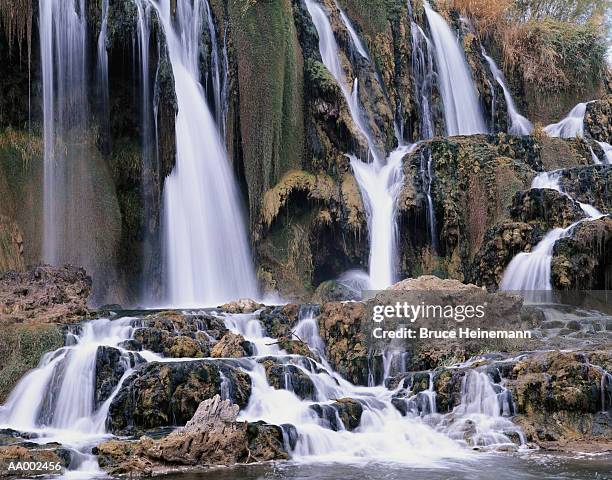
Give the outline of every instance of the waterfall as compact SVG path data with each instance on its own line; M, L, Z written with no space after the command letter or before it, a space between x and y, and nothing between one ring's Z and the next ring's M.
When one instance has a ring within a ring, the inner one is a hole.
M356 77L351 91L343 68L339 49L326 12L313 0L306 0L306 5L319 36L319 47L321 56L326 67L338 84L346 100L352 118L359 131L367 142L369 151L373 158L373 162L367 163L348 153L355 177L360 190L366 212L370 242L369 255L369 271L368 288L383 289L394 283L397 252L397 226L396 221L397 199L403 184L402 159L414 147L404 145L398 137L399 146L385 159L378 155L374 142L364 122L367 116L360 103L358 93L358 82ZM360 50L360 42L346 14L342 19L357 49ZM370 60L362 46L364 59Z
M104 474L99 468L96 458L90 453L92 447L107 438L105 426L109 407L124 381L133 371L134 354L117 347L122 341L131 338L133 318L126 317L118 320L99 319L84 324L80 335L67 334L66 346L44 355L37 368L29 372L21 379L0 410L0 427L36 433L35 443L59 442L72 450L69 470L77 470L87 478ZM121 353L120 362L124 372L108 397L98 405L94 402L96 383L96 365L100 346L118 348Z
M72 163L78 161L72 148L64 148L63 143L68 143L80 132L86 131L87 119L86 50L87 25L85 15L85 0L40 0L39 19L43 89L44 163L43 258L45 262L57 265L72 257L71 249L81 247L74 242L76 227L75 222L81 223L83 216L76 218L74 214L79 208L79 179L72 170Z
M306 7L311 17L319 37L319 50L323 63L335 80L341 91L346 101L350 115L359 133L367 143L368 149L372 157L376 162L383 163L383 160L377 148L371 133L365 122L365 114L362 110L359 100L358 91L358 80L355 78L352 89L349 87L350 83L347 79L343 68L339 49L327 14L322 7L313 0L305 0Z
M546 188L555 190L566 196L579 205L587 217L578 221L565 228L555 228L548 232L532 251L520 253L514 257L505 270L500 286L501 290L515 291L530 295L534 298L549 299L546 294L542 297L536 293L552 291L551 267L554 248L557 241L570 235L574 228L584 221L600 218L602 214L593 206L576 201L563 191L560 185L561 171L544 172L536 176L532 183L532 188Z
M418 109L420 121L421 135L421 139L429 139L434 137L435 132L431 107L433 92L433 87L435 80L434 62L432 52L434 49L429 39L418 24L411 20L412 54L412 73L414 80L414 96Z
M365 59L369 61L370 59L368 54L353 26L345 12L336 1L335 4L339 11L341 19L346 28L348 32L352 42L360 56Z
M587 107L590 102L584 102L576 105L565 118L558 122L545 127L544 130L547 134L553 137L568 138L584 138L585 129L584 128L584 119ZM603 150L603 163L610 164L612 163L612 145L605 142L596 141ZM602 163L589 145L594 164L598 164Z
M169 302L174 305L187 306L215 305L239 297L256 297L258 292L245 224L241 209L239 192L214 118L206 102L200 79L199 63L202 14L208 11L201 0L177 3L176 18L171 13L170 0L153 3L158 12L161 25L165 34L174 80L178 111L176 119L176 165L165 181L163 197L163 218L166 277Z
M110 107L109 90L108 67L108 56L106 48L108 21L109 0L102 0L102 21L97 43L97 69L101 106L101 135L105 143L110 141Z
M435 54L440 92L443 102L447 136L466 135L487 132L479 101L478 94L463 50L457 37L445 20L425 1L424 6L435 48Z
M482 54L488 63L492 74L495 79L501 87L503 91L506 103L510 124L509 133L516 135L530 135L533 130L533 126L530 121L519 113L514 102L512 95L507 86L503 74L493 59L487 55L483 46L482 50Z
M574 138L576 137L583 138L584 134L584 116L586 112L587 103L579 103L574 107L566 117L557 123L549 125L544 128L544 131L553 137L570 138Z

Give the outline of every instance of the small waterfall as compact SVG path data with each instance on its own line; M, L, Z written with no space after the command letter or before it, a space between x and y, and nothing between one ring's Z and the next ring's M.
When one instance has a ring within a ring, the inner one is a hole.
M108 67L108 56L106 48L108 21L109 0L102 0L102 18L100 31L97 43L97 78L100 95L101 109L101 136L104 142L110 142L110 107L109 90Z
M144 239L143 252L143 268L141 284L142 294L142 300L147 303L155 302L153 287L155 275L159 240L157 227L159 219L156 213L159 209L159 205L156 183L158 172L158 152L157 111L151 85L150 56L151 28L151 16L152 8L147 0L134 0L137 10L137 38L139 63L141 135L141 149L143 162L141 178L143 187L142 194L144 217L143 235Z
M544 131L553 137L567 138L584 137L584 118L586 111L587 103L579 103L574 107L566 117L557 123L549 125L544 128Z
M420 156L421 160L420 171L423 189L426 195L427 205L427 219L429 238L434 253L438 253L439 249L435 211L433 200L431 192L431 188L433 181L433 158L430 150L421 151Z
M206 102L199 71L200 38L202 30L202 13L207 11L203 0L177 3L176 17L172 16L170 0L153 3L159 14L160 22L165 34L175 83L178 111L176 121L176 166L166 180L163 195L164 206L165 260L168 300L172 305L191 306L214 305L240 297L256 297L258 292L245 224L241 209L239 192L214 118Z
M317 315L318 306L312 305L301 306L299 313L298 323L293 331L294 336L300 340L307 343L310 349L318 354L324 359L325 354L325 343L319 335L317 321L316 317Z
M346 99L352 119L368 145L368 149L374 160L369 164L348 153L361 194L366 212L370 243L368 288L383 289L394 283L397 251L397 235L396 212L397 198L403 183L402 158L414 148L404 145L398 136L398 147L385 159L380 156L365 122L367 116L360 104L358 92L358 79L354 79L351 91L342 64L341 55L328 16L322 7L313 0L306 0L306 5L319 36L319 49L324 64L336 81ZM360 41L348 18L341 16L355 46L359 50ZM367 54L361 45L363 57L369 61ZM396 132L402 131L396 127Z
M510 124L509 133L516 135L530 135L533 130L533 126L530 121L519 113L514 102L512 95L507 86L503 74L493 59L487 55L483 46L482 50L482 54L488 63L492 74L495 79L501 87L503 91L506 103Z
M599 218L603 215L593 206L576 201L564 192L560 185L561 171L554 172L544 172L536 176L532 183L532 188L547 188L555 190L565 195L580 206L587 218L578 221L565 228L555 228L548 232L544 237L534 248L531 252L524 252L515 256L505 270L500 286L501 290L517 291L531 296L535 293L534 300L541 297L536 293L552 291L551 266L554 248L557 241L571 234L574 228L582 222ZM547 300L549 296L545 295L540 299Z
M420 121L420 134L422 139L429 139L434 137L435 132L431 108L433 92L433 87L436 75L434 69L434 62L432 54L434 48L431 42L419 25L415 22L411 20L412 54L412 73L414 80L414 94L418 109Z
M336 1L335 4L339 11L341 19L346 28L348 32L352 42L360 56L365 59L369 61L370 60L369 56L358 35L348 17L345 12Z
M557 123L551 124L545 127L544 130L547 134L553 137L568 138L584 138L585 129L584 128L584 119L587 107L590 102L586 102L577 104L564 119ZM594 164L601 164L602 162L606 164L612 164L612 145L605 142L596 141L603 151L603 160L599 159L590 146L589 146Z
M323 63L335 80L342 92L348 106L351 117L358 131L366 142L368 147L369 152L374 160L380 163L384 162L383 161L375 143L369 128L366 123L365 115L359 102L358 89L358 81L356 77L353 83L352 91L349 86L351 83L347 79L343 68L339 49L327 14L321 6L314 0L305 0L305 3L316 29L319 37L319 49Z
M58 442L71 449L72 460L68 469L77 470L87 478L103 474L98 465L97 460L91 453L91 448L107 436L105 426L110 405L125 379L133 372L133 355L119 347L120 342L131 338L133 332L132 323L134 319L126 317L118 320L99 319L84 324L80 334L67 333L66 346L44 355L38 366L23 377L11 393L4 405L0 407L0 427L36 433L35 443ZM99 347L112 347L120 350L124 372L109 396L98 406L95 401L96 375L96 365Z
M459 440L463 440L468 432L470 437L470 443L474 446L502 445L512 443L508 435L513 434L519 437L521 445L525 445L525 437L520 428L507 418L515 412L510 392L501 385L494 383L489 375L484 370L468 370L462 380L461 402L453 411L452 415L458 415L459 419L452 424L448 429L450 437Z
M403 171L402 159L415 147L399 147L389 155L386 164L381 166L375 162L366 164L350 154L349 156L356 180L360 189L366 212L370 240L369 263L369 288L377 290L386 288L396 281L397 238L398 234L396 217L397 205L397 199L403 184Z
M443 102L447 136L468 135L487 132L478 96L464 52L456 35L441 15L434 11L425 0L424 6L435 48L435 54L440 92Z

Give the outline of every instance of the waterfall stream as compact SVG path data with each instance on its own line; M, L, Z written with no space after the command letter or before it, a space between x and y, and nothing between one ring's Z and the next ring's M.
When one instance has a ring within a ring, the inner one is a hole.
M424 6L435 48L435 53L438 82L443 103L446 128L447 136L466 135L487 132L478 96L464 52L457 37L443 17L433 10L426 0Z
M562 190L560 183L562 172L544 172L536 176L532 183L532 188L546 188L556 190L569 198L581 207L586 217L565 228L555 228L548 232L539 243L535 246L531 252L524 252L515 256L506 268L499 289L520 292L533 299L544 298L549 298L545 292L552 291L551 267L554 248L557 241L571 234L575 227L586 221L597 219L603 216L595 207L575 200Z
M216 122L207 104L200 80L199 60L202 25L202 14L211 14L203 0L178 3L175 18L171 12L170 0L152 3L156 9L166 38L175 86L178 111L176 119L176 165L166 180L163 195L163 222L166 258L165 262L169 304L187 306L216 305L239 297L258 297L258 292L239 193Z
M510 123L509 133L516 135L530 135L533 129L533 126L530 121L519 113L514 102L512 95L507 86L503 74L493 59L487 55L483 46L482 51L483 56L489 65L491 72L495 79L501 87L503 91L509 117Z

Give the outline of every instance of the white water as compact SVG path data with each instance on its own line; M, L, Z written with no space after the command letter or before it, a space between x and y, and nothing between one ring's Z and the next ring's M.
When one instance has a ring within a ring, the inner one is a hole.
M507 86L503 74L493 59L487 55L483 47L482 53L489 65L492 74L503 90L507 108L508 115L510 122L509 133L516 135L530 135L533 130L533 126L530 121L519 113L514 102L512 95Z
M531 252L523 252L515 256L506 268L499 289L520 292L527 294L535 292L544 292L552 290L551 270L554 247L557 241L570 235L574 228L582 222L599 218L603 214L593 206L576 201L563 191L560 184L561 171L544 172L536 176L532 182L532 188L546 188L555 190L565 195L580 206L587 218L578 221L565 228L555 228L549 231Z
M584 137L584 118L586 111L587 103L579 103L574 107L566 117L557 123L549 125L544 128L544 131L553 137L569 138L573 138L577 137L582 138Z
M414 89L416 102L419 108L419 115L421 127L421 139L429 139L434 137L434 129L433 116L431 110L433 87L436 75L434 69L434 62L432 54L434 48L431 42L419 25L415 21L411 21L412 53L412 71L415 81ZM409 6L411 7L410 1L408 1Z
M439 87L443 103L446 128L447 136L466 135L487 132L478 96L464 52L456 35L444 19L425 1L424 6L434 45Z
M71 241L74 234L72 211L79 189L75 183L79 179L71 178L69 162L73 160L64 148L56 148L56 143L61 140L66 141L66 135L71 128L85 126L86 122L86 53L85 49L87 28L85 14L85 0L40 0L39 24L40 32L43 93L44 171L43 257L44 261L51 264L58 264L65 261L71 254L65 250L71 245L75 245Z
M355 47L360 55L365 59L369 61L369 56L350 20L344 11L336 1L336 6L340 13L341 19L344 24Z
M476 382L466 381L462 391L462 403L449 415L436 414L436 393L434 387L434 373L430 372L428 389L417 394L411 392L412 386L406 392L407 414L403 417L390 401L402 389L401 385L391 391L383 386L369 387L354 386L335 373L325 358L325 345L319 334L315 307L302 307L294 330L295 334L322 358L320 362L297 355L289 355L278 346L275 339L268 337L256 314L223 314L226 327L242 336L254 345L254 356L240 359L237 365L251 376L252 390L248 405L240 413L240 420L257 421L261 420L278 425L291 424L297 429L298 439L291 452L293 461L310 463L324 461L355 463L376 461L397 462L415 467L424 466L444 467L446 459L470 458L473 454L464 448L464 439L456 434L468 418L475 422L479 433L479 444L490 447L511 443L503 433L509 430L507 415L513 413L501 403L496 410L491 397L494 385L486 375L479 375ZM105 430L105 423L110 405L124 381L134 370L130 368L128 353L117 345L133 336L134 325L140 325L136 318L123 318L113 321L101 319L83 324L81 335L68 335L67 346L45 355L37 368L26 375L18 384L0 410L0 427L39 433L38 442L56 441L75 451L68 476L87 478L103 475L90 451L91 447L109 437ZM96 368L96 353L99 346L113 346L122 352L125 372L109 398L96 409L93 403ZM278 390L270 386L262 362L262 358L269 358L286 368L288 372L297 370L311 381L314 387L313 399L302 400L294 393L291 375L286 373L283 388ZM353 431L347 431L333 405L340 398L351 398L359 402L364 409L359 426ZM139 353L144 361L187 361L191 359L166 359L146 350ZM221 390L224 397L230 398L231 387L229 379L223 376ZM310 406L319 404L325 413L321 419ZM385 367L386 376L397 372ZM337 432L329 428L335 424ZM212 361L227 362L220 358Z
M451 441L448 436L456 422L449 417L435 417L435 421L446 419L436 429L429 426L428 415L435 412L435 396L432 379L428 392L424 393L428 405L424 411L410 412L403 417L391 403L392 395L398 390L389 390L382 386L374 387L360 387L351 384L335 373L323 357L322 363L304 362L302 357L289 356L263 334L263 330L254 326L253 322L260 323L250 315L233 315L227 317L226 325L256 345L256 356L271 356L286 365L296 366L314 383L316 391L315 400L302 400L289 390L277 390L269 385L263 366L253 358L246 369L252 379L252 393L248 405L240 414L239 419L250 421L263 420L277 425L290 424L297 428L298 438L291 457L295 461L309 463L317 462L356 463L378 461L403 463L415 467L429 465L443 465L445 459L469 457L470 453L461 446L462 442ZM359 427L351 432L341 426L338 431L330 430L330 418L319 418L310 407L315 404L331 406L335 400L342 398L351 398L360 402L364 409ZM320 354L324 344L318 334L315 317L307 310L294 330L314 350ZM492 432L487 438L492 440L481 443L488 445L510 443L509 439L500 433L497 437ZM469 414L478 414L488 419L490 412L470 406ZM471 395L472 387L468 385L466 392ZM495 416L500 417L499 408ZM478 423L485 429L484 422ZM291 383L285 385L290 389Z
M215 305L241 297L258 297L258 292L239 192L215 121L207 104L200 80L199 61L199 41L201 34L201 13L204 6L204 1L178 2L175 19L171 14L170 0L162 0L154 3L166 38L174 79L178 111L176 119L176 164L170 176L166 179L163 196L163 220L166 276L169 304L187 306Z
M400 147L389 155L386 164L380 166L377 162L365 163L353 156L349 156L354 173L360 189L366 212L369 235L369 272L370 288L376 290L384 289L396 282L395 266L397 255L397 238L398 234L396 221L397 199L403 184L403 167L402 160L412 147Z
M112 321L105 319L94 320L83 325L81 335L68 334L71 340L70 345L44 355L38 367L24 376L12 392L4 405L0 407L0 428L11 428L16 430L36 433L40 436L32 441L39 443L58 442L74 451L70 469L66 476L73 478L102 476L95 458L89 453L92 447L107 438L105 423L109 408L122 383L132 371L128 352L120 349L125 372L112 393L97 409L94 403L96 379L96 361L98 347L105 346L117 348L119 343L131 337L133 317Z

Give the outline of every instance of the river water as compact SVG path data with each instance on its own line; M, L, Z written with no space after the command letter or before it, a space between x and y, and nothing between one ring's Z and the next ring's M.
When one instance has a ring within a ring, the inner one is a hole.
M159 478L166 480L278 480L284 479L305 480L337 480L341 479L362 480L370 480L374 477L378 480L480 480L484 479L507 480L537 479L542 480L567 480L586 479L603 480L612 479L612 455L556 455L537 452L519 455L483 454L469 461L449 462L436 469L426 468L420 469L391 464L377 463L369 463L364 465L324 464L272 463L211 470L197 473L167 475Z

